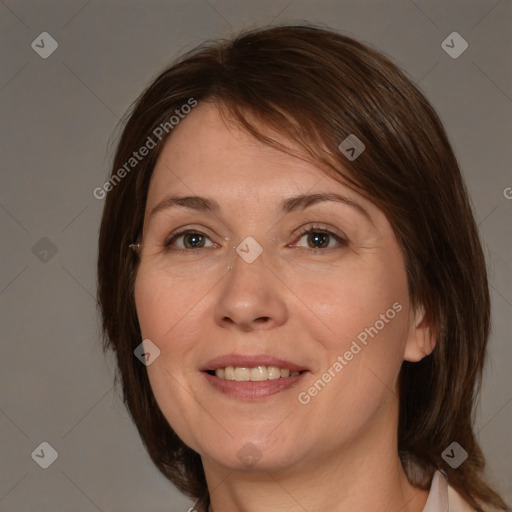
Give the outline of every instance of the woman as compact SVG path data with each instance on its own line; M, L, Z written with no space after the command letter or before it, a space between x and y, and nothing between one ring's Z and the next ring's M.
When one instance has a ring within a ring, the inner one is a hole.
M119 143L111 177L103 188L106 198L99 243L99 303L102 311L105 346L115 349L126 403L153 462L183 493L198 500L193 510L222 512L271 510L346 511L399 510L403 512L506 509L504 501L482 478L484 460L472 429L471 414L485 359L490 306L484 257L461 173L436 113L419 91L386 57L346 36L315 27L289 26L250 31L234 39L207 44L188 54L160 75L135 103Z

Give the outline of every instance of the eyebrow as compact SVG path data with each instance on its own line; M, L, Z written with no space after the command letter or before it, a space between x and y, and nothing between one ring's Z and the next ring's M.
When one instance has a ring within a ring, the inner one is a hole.
M367 210L361 205L342 195L334 193L318 193L316 194L307 194L290 197L283 202L281 206L281 211L287 213L299 210L303 210L318 203L328 201L341 203L351 207L369 220L372 220Z
M365 217L371 222L371 217L365 208L361 205L340 194L332 193L318 193L316 194L304 194L290 197L283 201L280 206L280 213L289 213L295 211L300 211L319 203L327 201L341 203L351 207L357 212ZM213 213L220 213L221 207L217 201L205 197L197 196L171 196L164 199L155 206L151 211L149 217L150 218L160 211L175 207L183 207L198 211Z

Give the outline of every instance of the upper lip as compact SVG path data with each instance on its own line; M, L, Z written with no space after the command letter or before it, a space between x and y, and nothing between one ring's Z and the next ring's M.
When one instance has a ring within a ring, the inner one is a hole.
M230 354L228 355L220 356L210 360L201 367L199 371L211 371L220 368L225 368L229 366L251 368L258 366L273 366L284 369L288 369L292 372L301 371L308 369L303 366L286 360L263 354L259 355L252 355Z

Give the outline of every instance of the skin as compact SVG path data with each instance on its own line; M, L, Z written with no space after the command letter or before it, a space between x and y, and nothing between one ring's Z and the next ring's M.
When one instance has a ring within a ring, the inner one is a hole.
M403 255L387 217L377 207L352 190L326 175L317 165L260 143L228 119L224 119L213 104L201 103L173 131L158 160L150 183L135 295L142 335L160 348L160 355L147 369L154 395L166 419L184 442L201 455L210 492L213 511L237 511L422 511L428 493L409 485L400 463L396 446L398 418L397 378L403 360L418 361L435 347L421 310L411 310ZM244 399L224 395L210 385L199 370L211 358L229 354L268 354L296 363L309 370L292 388L264 398ZM371 326L397 302L403 307L306 405L299 402L298 393L306 391L331 367L365 328ZM366 209L369 219L347 204L327 200L285 215L278 210L281 201L295 195L334 192L343 195ZM153 208L170 195L201 196L217 200L221 210L215 214L183 207L169 207L151 215ZM167 237L184 227L204 234L205 249L190 248L191 237L178 238L169 252L162 247ZM248 235L254 238L264 250L253 263L247 263L234 250ZM324 249L300 231L312 226L320 236L327 230L349 241L341 244L331 235ZM251 467L236 455L248 443L260 459ZM271 136L293 148L292 142L266 128Z

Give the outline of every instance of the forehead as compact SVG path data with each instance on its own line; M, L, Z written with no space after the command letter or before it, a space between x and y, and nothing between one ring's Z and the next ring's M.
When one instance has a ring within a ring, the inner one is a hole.
M152 180L156 182L153 188L189 186L193 190L205 190L215 184L234 185L245 183L250 188L257 185L258 189L276 181L287 180L291 188L296 181L312 185L324 176L324 172L317 167L297 156L289 154L256 139L233 120L222 115L215 105L205 102L197 106L174 130L164 146L154 170ZM264 126L264 131L276 141L299 152L286 138Z
M284 187L291 193L303 193L323 184L331 190L344 191L346 195L352 191L327 174L325 170L305 156L304 150L287 138L269 127L260 123L252 115L250 122L262 133L291 150L289 153L258 140L227 115L220 112L217 106L209 102L202 102L175 127L160 154L152 175L148 199L148 205L170 191L191 195L205 195L214 189L218 194L241 192L245 194L265 195L265 199L281 199Z
M374 204L357 192L330 176L317 164L306 158L303 150L288 139L266 126L258 125L257 129L292 151L289 153L258 140L233 120L223 115L214 104L205 102L200 104L175 127L160 154L151 179L146 207L145 223L151 223L155 213L185 206L193 210L213 213L233 223L253 226L265 217L301 210L312 204L323 204L333 208L350 222L367 222L380 231L389 231L390 227L384 213ZM309 197L300 200L299 196L312 196L316 194L342 196L342 201L313 200ZM205 201L215 205L213 209L204 207ZM298 200L297 207L287 207Z

